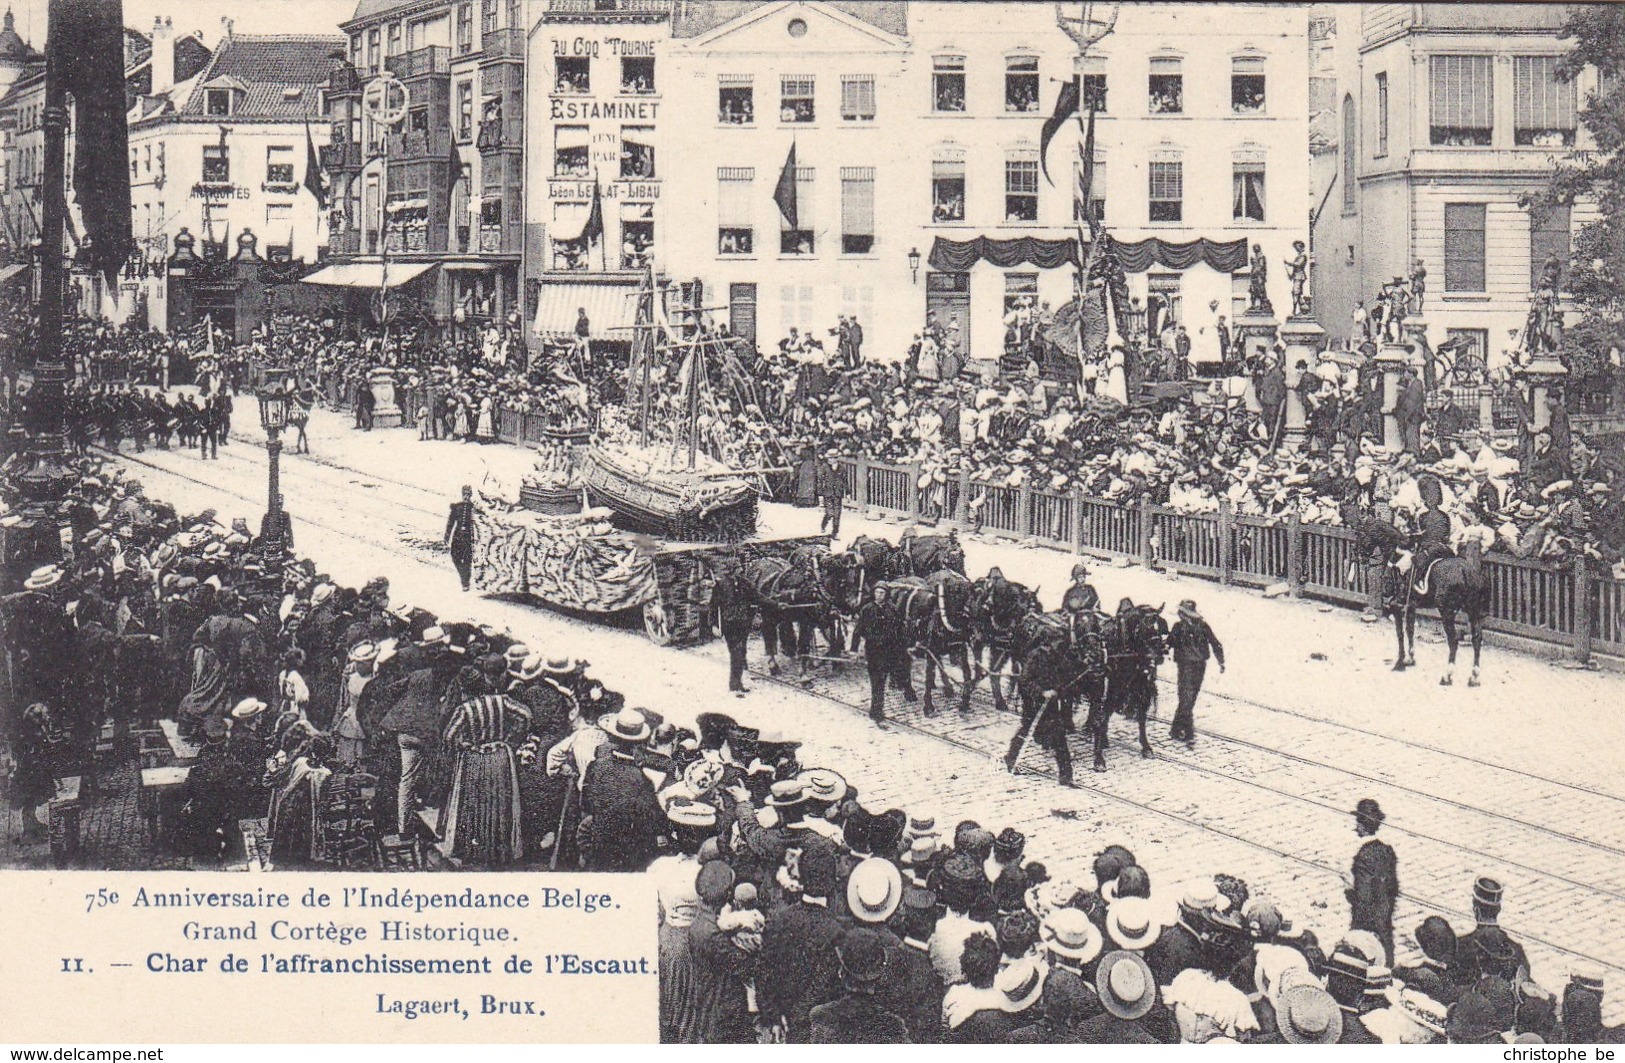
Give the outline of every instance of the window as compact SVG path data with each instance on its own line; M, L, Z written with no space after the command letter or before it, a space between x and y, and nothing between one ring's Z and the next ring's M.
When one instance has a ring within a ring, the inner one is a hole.
M779 212L781 230L780 237L780 253L787 255L811 254L815 252L815 232L812 222L812 212L815 170L811 167L797 167L795 175L797 218L797 228L791 228L782 211Z
M350 41L350 63L358 70L362 69L364 61L363 54L363 36L358 33L351 36Z
M498 0L482 0L482 7L481 30L482 38L495 33L498 29L499 11L499 5Z
M1340 152L1343 212L1350 213L1356 209L1358 142L1353 98L1346 94L1342 106L1342 128L1339 148Z
M1436 55L1430 57L1430 143L1435 146L1489 146L1491 142L1493 119L1492 57L1485 55Z
M152 147L150 144L144 147L143 154L143 162L144 172L149 175L152 173L152 168L153 158Z
M1093 167L1092 178L1089 189L1090 216L1097 222L1103 222L1105 218L1106 204L1106 174L1104 156L1097 150ZM1084 221L1081 197L1084 177L1081 162L1074 162L1074 186L1078 191L1073 197L1073 222Z
M369 74L376 74L381 70L380 47L380 31L377 27L368 31L367 40L367 66Z
M1005 223L1037 222L1038 218L1038 184L1039 164L1036 158L1013 158L1005 161Z
M473 81L460 81L457 87L457 105L458 109L457 128L457 137L459 141L466 142L473 138Z
M268 146L267 153L266 183L279 184L291 185L294 181L294 149L290 146Z
M755 253L752 203L751 199L754 177L754 168L726 167L718 169L718 254L747 256Z
M963 56L941 56L935 58L933 65L932 99L933 111L941 113L963 113L966 108L966 91L965 60Z
M876 112L875 79L873 75L844 75L841 79L841 116L843 121L852 122L868 122L874 120Z
M130 148L130 165L131 182L135 183L138 179L139 163L138 150L134 148Z
M1235 162L1233 166L1233 220L1263 222L1265 218L1265 176L1263 162Z
M964 222L966 215L965 209L966 197L965 163L960 160L948 161L935 161L932 165L932 222Z
M211 116L228 116L232 114L232 91L228 88L211 88L206 91L206 113Z
M1148 294L1147 304L1148 310L1153 300L1163 307L1163 313L1159 316L1158 323L1159 329L1183 321L1182 306L1182 274L1148 274L1147 290Z
M1023 338L1023 333L1035 323L1039 305L1038 294L1038 273L1005 273L1004 278L1003 321L1006 327L1006 348L1016 350Z
M525 29L523 14L525 0L509 0L508 7L507 26L512 29Z
M1448 340L1460 342L1464 341L1463 345L1456 348L1455 365L1459 372L1460 367L1473 366L1483 367L1487 365L1488 329L1454 328L1446 328ZM1471 416L1475 411L1469 408L1468 412Z
M553 209L553 223L550 231L552 252L551 265L552 270L567 271L585 270L589 267L587 241L580 239L589 216L590 205L585 202L555 202Z
M1571 218L1570 208L1565 205L1555 205L1549 208L1532 207L1530 211L1530 291L1538 291L1548 260L1556 259L1560 285L1567 267L1571 252L1570 234Z
M1389 88L1387 75L1384 71L1375 74L1376 119L1377 123L1375 157L1385 157L1388 152L1389 128Z
M875 221L874 198L875 170L871 167L849 167L841 169L842 224L842 254L869 254L875 249Z
M653 142L654 128L650 126L623 126L621 130L620 175L623 179L652 179L655 175L655 155Z
M1486 208L1485 204L1445 204L1445 278L1444 287L1446 292L1485 292L1485 240Z
M229 148L221 145L205 145L203 149L203 166L202 179L204 183L226 184L230 182Z
M265 240L270 243L286 241L290 242L293 223L293 205L288 203L274 203L266 205Z
M1547 148L1572 147L1574 143L1576 90L1573 80L1559 80L1556 75L1558 58L1554 56L1515 56L1513 60L1514 82L1514 136L1516 145Z
M1231 103L1233 114L1261 114L1265 112L1266 94L1266 80L1264 72L1264 60L1259 57L1237 57L1232 60L1231 91Z
M751 76L721 74L719 78L718 97L718 121L722 124L749 125L754 123L753 89Z
M474 45L473 9L472 3L464 3L458 6L457 15L457 55L466 55L473 51Z
M555 125L555 158L554 177L585 177L589 175L589 127L582 125Z
M655 60L651 57L622 57L621 62L621 93L629 95L647 95L655 93Z
M1029 56L1007 58L1005 78L1005 111L1011 113L1033 113L1039 111L1040 78L1038 58Z
M815 84L813 76L798 76L786 75L781 78L781 122L788 124L801 124L815 122L814 92Z
M621 222L621 270L641 270L647 265L652 254L655 234L653 204L646 202L622 203L620 212Z
M590 59L585 57L560 57L555 60L555 93L577 95L590 93Z
M1182 161L1154 161L1149 164L1149 220L1153 222L1182 222Z
M1150 62L1150 72L1148 82L1148 111L1152 114L1179 114L1183 112L1183 90L1181 62L1178 58L1153 58Z
M1103 73L1082 74L1082 93L1081 108L1086 114L1091 108L1100 113L1107 113L1107 76Z
M402 31L400 23L391 23L387 29L387 56L396 56L401 54L402 36Z

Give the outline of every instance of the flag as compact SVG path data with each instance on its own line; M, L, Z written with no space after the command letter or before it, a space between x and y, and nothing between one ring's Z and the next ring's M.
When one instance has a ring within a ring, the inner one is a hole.
M1055 109L1051 116L1045 120L1041 133L1040 153L1041 163L1046 179L1053 183L1047 172L1047 148L1056 133L1069 117L1077 113L1080 99L1080 79L1076 75L1068 82L1064 83L1058 95Z
M319 210L325 209L327 202L327 184L322 170L318 153L312 137L308 115L305 124L307 144L307 159L303 185L316 199Z
M86 234L91 239L90 264L106 278L110 288L133 249L124 67L123 0L49 0L48 76L58 78L75 100L75 135L82 150L75 153L74 188Z
M600 184L595 173L592 198L589 213L577 240L585 245L602 240L605 231Z
M775 189L774 200L791 229L800 229L799 223L796 178L797 170L796 145L793 141Z
M450 138L449 156L448 160L450 169L448 179L447 194L448 210L458 184L462 181L463 167L462 159L454 136Z

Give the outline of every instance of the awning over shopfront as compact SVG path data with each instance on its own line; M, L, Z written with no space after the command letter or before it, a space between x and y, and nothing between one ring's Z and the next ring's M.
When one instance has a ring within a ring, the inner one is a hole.
M632 283L601 283L545 282L541 287L538 311L534 328L538 335L574 335L579 310L586 310L592 339L627 342L633 339L631 328L635 320L637 285Z
M384 265L380 262L355 262L330 265L304 278L302 283L326 286L360 288L381 288L384 284ZM392 263L388 267L388 283L393 289L412 280L434 267L435 263Z
M25 263L15 263L0 268L0 283L7 283L26 271L29 266Z

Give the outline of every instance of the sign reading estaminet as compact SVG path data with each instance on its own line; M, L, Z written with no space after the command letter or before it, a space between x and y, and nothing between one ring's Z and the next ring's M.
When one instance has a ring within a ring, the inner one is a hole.
M654 889L645 876L492 874L429 877L373 874L89 873L10 872L0 913L0 940L7 942L7 991L0 995L0 1027L10 1042L108 1041L649 1042L657 1041L657 951Z

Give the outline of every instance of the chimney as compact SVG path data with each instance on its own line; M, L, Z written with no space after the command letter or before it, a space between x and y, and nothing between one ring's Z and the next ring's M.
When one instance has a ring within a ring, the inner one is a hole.
M222 43L230 40L233 34L234 20L227 16L222 16L220 20L222 27Z
M159 17L154 20L151 37L151 95L165 95L175 87L175 56L172 19Z

